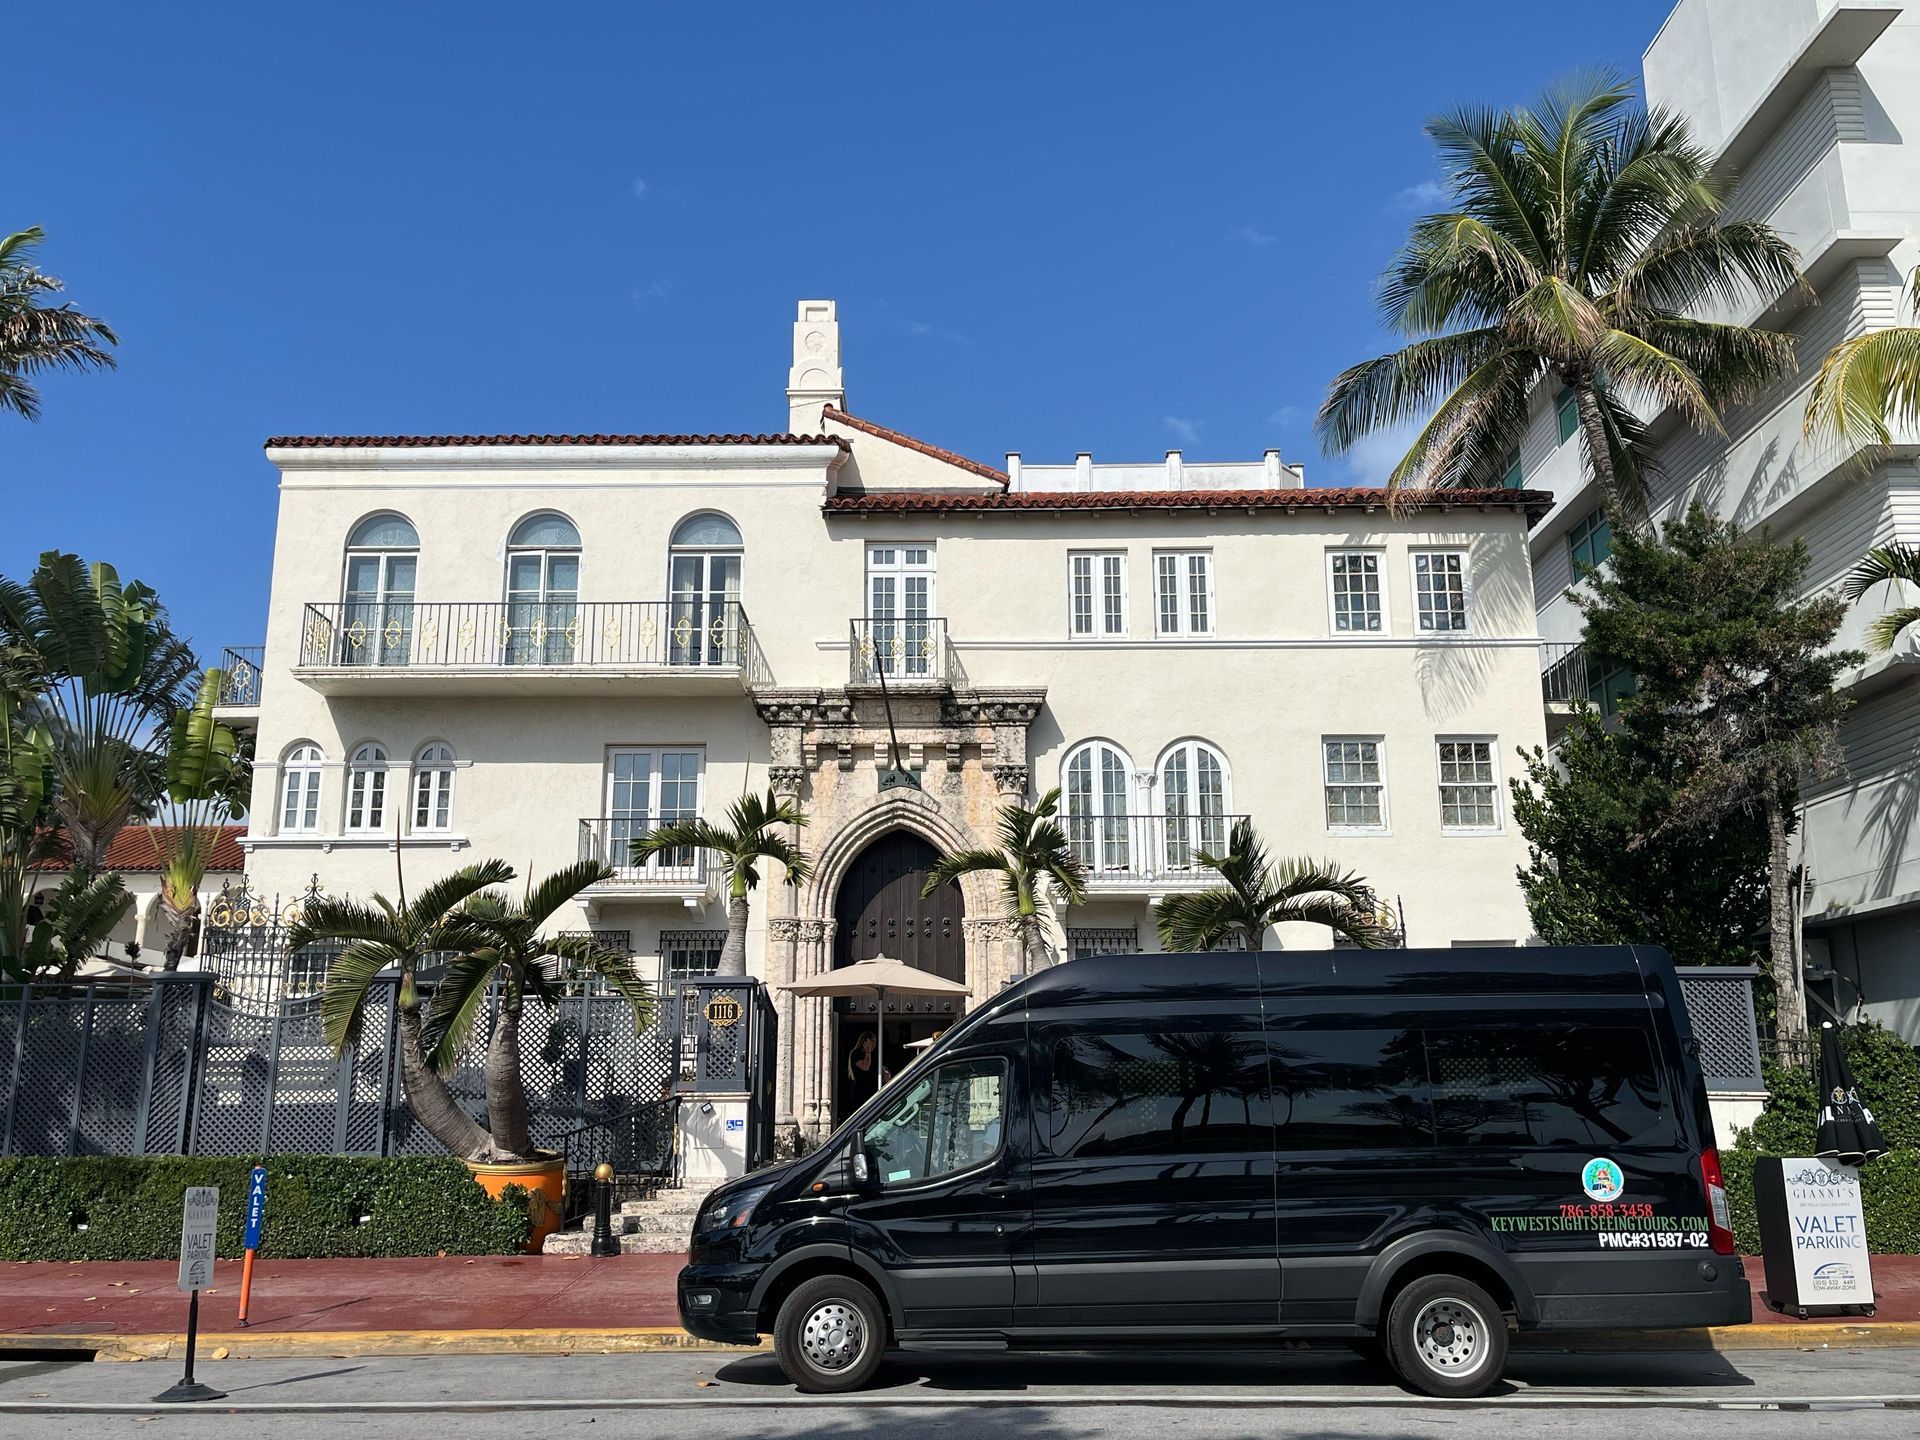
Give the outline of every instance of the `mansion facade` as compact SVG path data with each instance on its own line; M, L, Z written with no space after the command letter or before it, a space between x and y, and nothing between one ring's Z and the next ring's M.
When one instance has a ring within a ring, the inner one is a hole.
M1087 902L1058 918L1073 951L1156 950L1154 900L1210 881L1195 854L1221 848L1236 815L1251 815L1275 855L1324 857L1367 878L1413 945L1524 943L1531 932L1514 871L1527 857L1506 793L1520 750L1545 743L1528 531L1549 501L1529 490L1458 491L1392 514L1378 490L1313 488L1275 452L1245 464L1193 465L1176 451L1147 465L980 463L848 412L834 303L805 301L795 326L785 431L723 435L281 437L267 442L281 490L270 608L258 674L220 713L257 729L257 770L245 864L255 892L294 895L317 873L331 893L390 893L487 856L535 876L587 855L614 866L567 927L602 932L659 983L712 970L725 932L725 899L707 857L689 852L632 864L628 842L668 818L723 815L742 792L772 789L804 810L812 877L795 887L767 878L754 893L748 969L775 984L883 952L965 983L976 1002L1015 976L1020 954L995 887L981 876L922 899L920 878L941 851L993 845L1000 808L1061 788L1067 832L1089 871ZM841 1106L849 1052L879 1024L889 1053L950 1023L950 1003L796 1000L780 991L779 1120L817 1133ZM1269 945L1326 948L1325 928L1289 925Z

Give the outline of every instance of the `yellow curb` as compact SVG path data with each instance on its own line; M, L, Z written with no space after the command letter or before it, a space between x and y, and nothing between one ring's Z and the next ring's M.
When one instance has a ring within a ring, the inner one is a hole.
M1521 1337L1520 1348L1608 1351L1613 1350L1698 1350L1731 1351L1797 1349L1826 1346L1832 1348L1887 1348L1920 1346L1920 1322L1865 1322L1848 1324L1770 1323L1674 1330L1603 1330L1579 1332L1535 1332Z
M201 1332L196 1353L204 1359L223 1347L233 1359L317 1356L334 1357L374 1355L613 1354L683 1351L749 1352L764 1347L731 1345L699 1339L678 1328L607 1328L442 1331L412 1330ZM0 1335L0 1359L9 1351L88 1350L99 1361L132 1361L169 1358L182 1352L185 1336L178 1332L157 1334L84 1334L56 1333Z

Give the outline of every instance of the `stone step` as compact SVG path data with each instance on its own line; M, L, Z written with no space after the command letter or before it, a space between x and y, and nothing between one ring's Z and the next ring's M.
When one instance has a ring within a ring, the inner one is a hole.
M619 1241L622 1253L684 1253L688 1244L685 1236L676 1237L649 1235L621 1235ZM543 1248L543 1253L553 1255L589 1255L591 1247L591 1226L586 1229L560 1232L548 1237Z

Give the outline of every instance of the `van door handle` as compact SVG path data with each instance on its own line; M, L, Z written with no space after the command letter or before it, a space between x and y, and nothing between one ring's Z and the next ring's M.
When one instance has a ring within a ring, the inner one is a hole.
M1014 1187L1010 1181L996 1180L987 1183L984 1187L984 1194L995 1197L1003 1197L1011 1193Z

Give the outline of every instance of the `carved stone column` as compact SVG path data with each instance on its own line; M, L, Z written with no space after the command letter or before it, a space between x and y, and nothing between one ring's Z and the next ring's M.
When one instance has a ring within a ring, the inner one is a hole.
M832 1000L810 997L796 1000L794 1030L796 1116L800 1128L815 1140L825 1136L831 1121ZM810 918L797 921L796 978L821 975L830 968L833 920Z
M778 1044L776 1062L776 1117L782 1143L788 1150L799 1129L795 1084L796 999L790 992L776 988L773 993L778 1025ZM768 925L770 954L768 980L776 987L795 978L801 921L787 914L770 919ZM787 908L793 905L789 895L783 902Z
M1008 916L968 916L963 925L968 953L968 972L970 979L969 1006L977 1005L997 994L1008 982L1019 974L1019 943L1017 922Z

